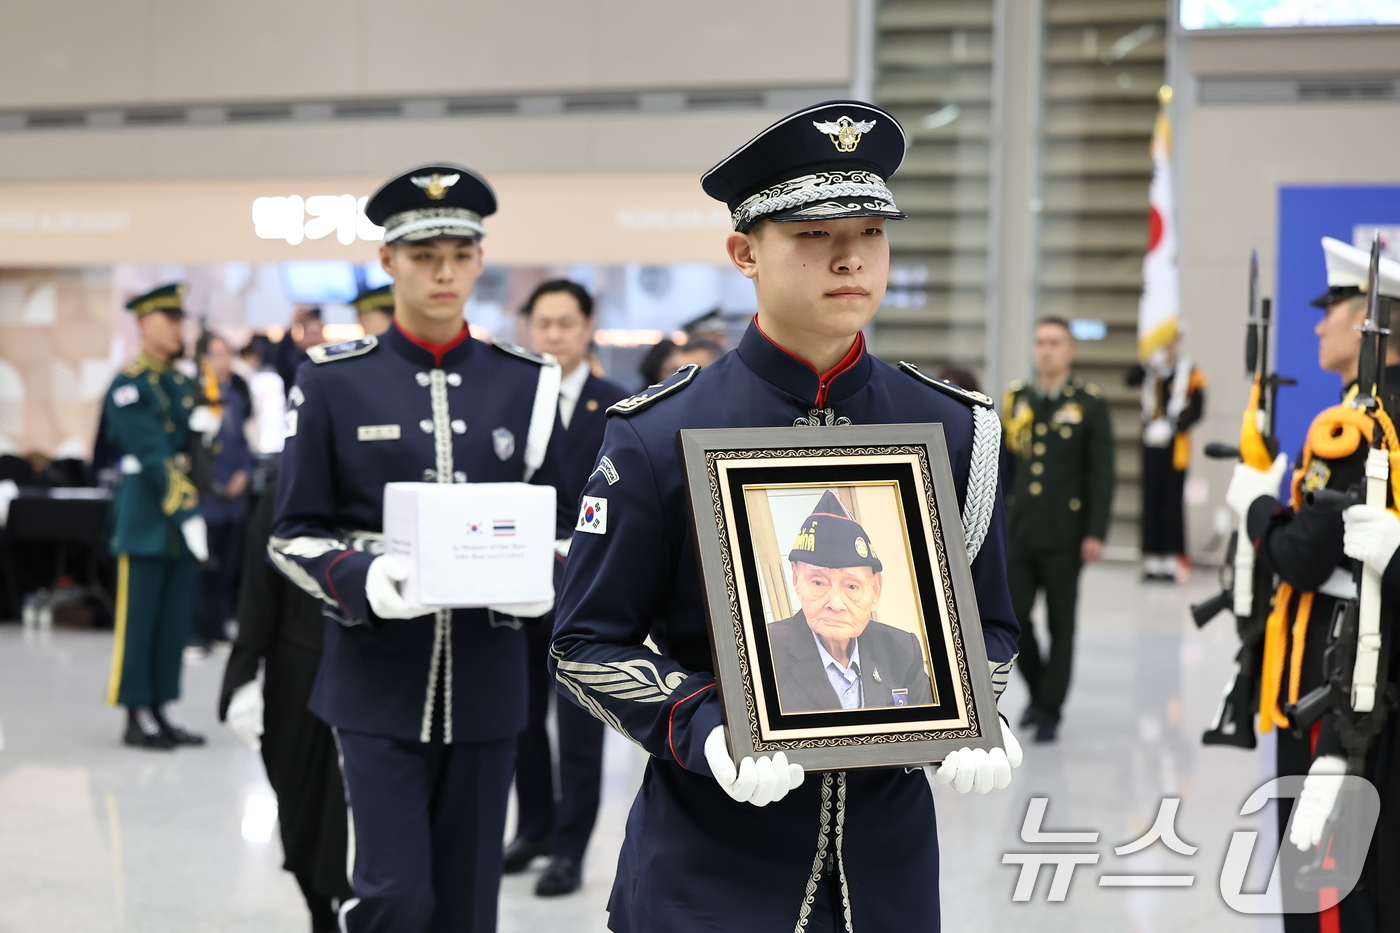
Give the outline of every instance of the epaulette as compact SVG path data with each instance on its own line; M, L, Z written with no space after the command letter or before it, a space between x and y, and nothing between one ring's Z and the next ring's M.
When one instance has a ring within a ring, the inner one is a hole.
M144 372L146 367L140 360L136 360L127 365L121 370L121 374L133 378L138 377Z
M994 402L990 397L982 393L962 388L944 380L930 376L922 372L913 364L902 361L896 365L899 370L917 379L927 385L941 392L966 404L981 406L990 409L994 408Z
M313 363L319 364L351 358L368 353L378 345L378 340L376 336L370 335L357 339L316 346L307 350L308 356Z
M497 339L493 339L492 346L496 349L507 354L520 358L539 365L546 365L549 361L545 356L515 344Z
M619 415L628 416L646 408L663 398L681 390L693 380L700 367L692 363L681 368L670 378L660 383L648 387L642 391L609 407L606 412L607 416Z

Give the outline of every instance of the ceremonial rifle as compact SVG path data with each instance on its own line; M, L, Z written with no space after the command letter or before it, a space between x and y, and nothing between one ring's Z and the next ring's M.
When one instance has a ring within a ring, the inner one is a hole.
M1258 700L1264 636L1273 588L1273 573L1256 564L1254 551L1242 518L1231 536L1221 571L1221 591L1217 596L1191 607L1193 619L1200 628L1225 609L1232 609L1241 645L1236 657L1236 669L1225 690L1214 721L1202 736L1203 744L1255 748L1254 721ZM1278 388L1296 382L1271 371L1269 358L1272 300L1258 296L1258 253L1251 252L1245 352L1246 373L1251 382L1249 400L1242 423L1238 448L1216 443L1206 445L1205 456L1216 459L1236 459L1257 470L1268 471L1279 451L1275 428Z

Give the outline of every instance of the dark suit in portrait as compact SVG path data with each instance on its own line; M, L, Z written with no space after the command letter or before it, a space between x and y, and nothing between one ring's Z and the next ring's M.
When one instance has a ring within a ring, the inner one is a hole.
M930 679L925 669L922 648L914 634L872 620L857 639L860 677L865 708L928 704L933 703ZM800 610L795 616L767 625L767 630L782 711L786 713L840 710L842 705L828 677L813 633ZM907 696L907 703L896 703L895 696Z

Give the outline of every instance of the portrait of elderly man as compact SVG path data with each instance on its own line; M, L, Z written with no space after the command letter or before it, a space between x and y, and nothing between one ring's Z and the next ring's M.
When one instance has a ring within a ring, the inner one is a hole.
M832 490L827 490L801 527L788 557L792 570L792 583L801 609L793 616L767 625L782 712L789 713L932 704L932 690L919 641L913 633L874 620L883 584L883 565L865 529L853 519Z

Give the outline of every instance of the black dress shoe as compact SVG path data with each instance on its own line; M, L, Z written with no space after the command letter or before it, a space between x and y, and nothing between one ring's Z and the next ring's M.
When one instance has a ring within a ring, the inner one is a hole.
M549 855L549 845L547 841L537 841L518 836L504 849L503 866L503 874L515 874L525 871L536 857Z
M1020 728L1028 728L1035 725L1039 722L1041 715L1037 707L1033 704L1029 704L1023 712L1019 722Z
M535 889L536 896L549 897L565 895L577 891L582 884L581 865L575 860L563 856L552 859L538 880Z
M1046 744L1055 742L1057 739L1058 723L1046 720L1040 720L1037 724L1034 736L1034 742L1038 744Z
M160 707L153 707L151 711L163 734L176 746L202 746L207 742L203 735L191 732L169 722Z
M122 742L128 746L152 750L171 750L175 748L175 743L161 729L159 724L148 709L129 709L127 726Z

